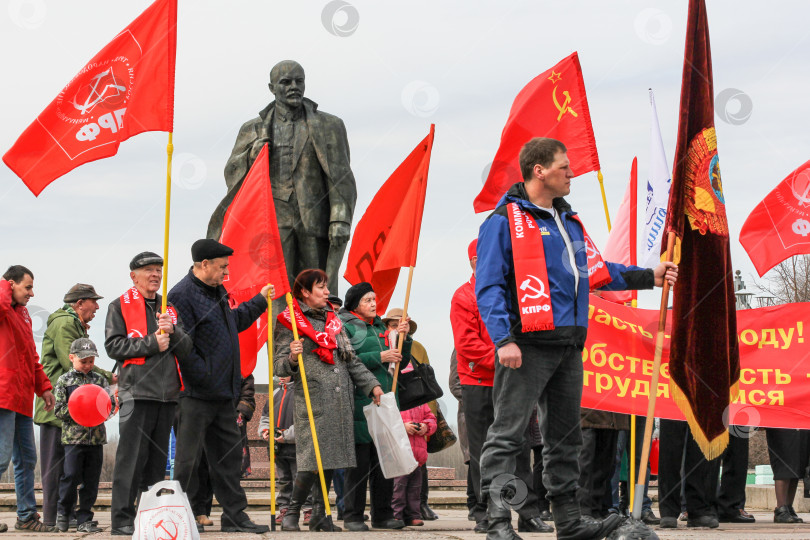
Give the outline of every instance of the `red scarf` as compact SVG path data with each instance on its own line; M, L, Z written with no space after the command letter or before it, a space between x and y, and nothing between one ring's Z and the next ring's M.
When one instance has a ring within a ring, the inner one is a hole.
M128 338L143 338L148 334L147 325L145 301L140 292L134 286L120 296L121 310ZM130 365L145 365L145 357L136 357L124 360L123 367ZM167 312L171 317L173 324L177 324L178 316L173 306L167 306ZM181 390L184 389L181 372L175 356L180 382Z
M554 322L542 235L549 233L540 230L534 220L529 218L516 203L509 203L507 209L507 216L509 222L520 316L523 332L527 332L554 329ZM589 286L592 291L610 282L612 279L599 251L585 230L584 226L576 215L569 216L582 227L588 261L588 270Z
M314 351L319 357L322 362L334 365L334 351L337 347L336 335L341 331L342 324L339 318L335 315L334 311L327 311L327 317L325 327L325 331L321 332L316 331L312 325L304 315L298 303L297 299L293 299L293 305L296 325L299 335L303 335L315 342L318 346ZM288 306L282 313L277 316L277 320L287 328L292 330L292 324Z

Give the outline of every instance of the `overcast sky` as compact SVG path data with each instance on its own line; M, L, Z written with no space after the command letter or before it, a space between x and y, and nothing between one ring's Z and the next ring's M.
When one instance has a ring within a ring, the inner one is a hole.
M639 157L640 213L647 170L650 123L648 88L654 89L669 166L675 149L687 1L512 1L298 2L179 0L174 169L169 286L181 279L190 265L189 245L205 234L208 218L225 191L223 168L241 124L252 118L272 99L267 87L269 68L282 59L296 59L306 70L306 94L325 111L342 117L347 127L358 191L355 224L380 185L436 123L436 134L410 311L420 327L415 337L426 346L441 383L446 387L452 339L448 316L452 292L470 276L465 250L486 214L475 215L471 205L496 150L513 98L526 83L575 50L579 52L610 210L617 212L634 155ZM101 345L107 303L130 286L127 264L134 254L147 249L162 253L166 133L146 133L122 144L118 156L82 166L58 180L36 199L9 169L0 165L0 222L3 232L1 266L24 263L36 274L35 297L29 305L39 338L49 313L60 307L63 294L77 281L92 283L105 298L90 334ZM806 103L810 82L810 3L799 1L762 2L715 0L707 2L713 61L719 153L731 232L733 262L750 284L755 271L737 239L748 212L787 174L810 158L810 109ZM6 0L7 10L0 13L0 102L3 108L0 149L3 153L92 56L151 3L146 0ZM570 200L599 246L605 246L607 231L595 172L575 178ZM256 382L267 382L266 357L260 356ZM641 305L656 306L658 293L641 293ZM403 302L406 271L390 306ZM443 401L454 417L455 401L447 394ZM103 355L98 363L110 369L113 363Z

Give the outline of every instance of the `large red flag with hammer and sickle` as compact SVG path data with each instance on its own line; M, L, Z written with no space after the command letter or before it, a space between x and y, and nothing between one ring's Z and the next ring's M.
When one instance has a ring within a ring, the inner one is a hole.
M670 390L688 422L695 440L708 460L719 456L727 445L729 435L724 418L732 398L736 398L740 374L733 276L725 198L721 179L714 119L714 98L711 54L705 0L690 0L688 13L680 106L680 118L665 231L676 235L675 257L679 267L679 279L673 290L673 306L670 363Z
M115 155L121 142L145 131L173 131L177 0L157 0L90 60L22 134L2 159L34 194L38 195L54 180L82 164Z
M781 262L794 255L810 254L810 161L807 161L789 175L761 201L746 220L740 233L740 241L761 277L769 270Z
M559 140L567 147L567 154L573 170L576 175L599 170L600 167L578 54L574 52L552 68L536 77L522 89L515 99L501 137L501 142L491 166L484 186L474 201L474 209L476 213L494 209L500 199L513 184L523 180L518 161L518 155L521 148L527 141L535 137L547 137Z

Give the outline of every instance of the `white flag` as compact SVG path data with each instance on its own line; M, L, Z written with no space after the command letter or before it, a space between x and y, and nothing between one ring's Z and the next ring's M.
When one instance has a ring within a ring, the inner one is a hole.
M655 267L660 261L661 246L666 218L671 180L671 174L667 162L659 126L653 91L650 88L650 100L652 117L650 151L650 163L647 180L647 199L644 232L641 237L639 265L648 268Z

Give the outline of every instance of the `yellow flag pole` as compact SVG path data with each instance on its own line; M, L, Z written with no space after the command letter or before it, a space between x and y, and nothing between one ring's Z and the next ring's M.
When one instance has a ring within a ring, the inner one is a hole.
M611 229L611 223L609 213L604 185L604 179L601 170L598 170L597 176L600 186L603 203L607 225L609 233Z
M165 210L164 241L164 250L162 276L162 294L161 313L166 313L167 307L167 293L168 271L169 249L170 214L171 198L171 176L173 149L173 145L172 140L173 136L173 132L168 132L167 157L167 180L166 187Z
M326 519L331 520L331 509L325 479L315 424L310 399L302 354L298 354L298 362L307 411L313 442L316 460L325 507L325 513ZM286 300L290 314L290 318L292 326L293 337L296 342L299 338L293 307L293 301L291 293L286 293ZM271 322L268 321L268 327Z
M271 519L270 526L272 531L276 531L276 522L275 518L276 510L275 481L275 422L274 413L273 364L272 297L268 291L267 301L268 305L267 312L267 348L269 375L268 405L269 419L269 433L268 433L270 465L270 487Z
M410 266L403 309L403 313L402 318L403 320L408 317L408 307L414 268L414 266ZM401 366L397 366L394 372L392 387L391 391L396 393L398 376ZM400 333L398 341L398 350L401 354L403 348L403 344L407 336L407 333Z
M640 519L641 515L644 485L642 477L643 470L645 479L651 445L651 439L654 420L654 412L657 395L658 381L663 350L667 311L669 299L670 285L664 276L660 307L652 376L650 384L650 391L641 457L637 482L635 489L634 505L632 515L636 519ZM665 259L668 263L672 261L676 238L674 232L669 232L667 238L667 247Z

